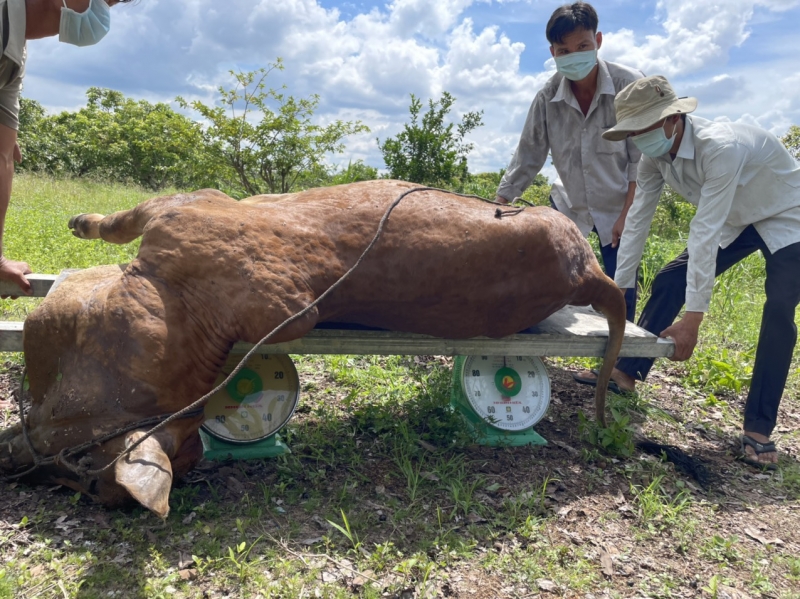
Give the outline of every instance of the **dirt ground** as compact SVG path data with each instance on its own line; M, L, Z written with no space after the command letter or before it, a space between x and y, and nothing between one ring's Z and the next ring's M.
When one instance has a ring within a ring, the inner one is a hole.
M273 509L258 521L260 537L271 539L270 551L315 572L316 581L335 585L345 594L362 595L371 583L385 597L586 597L800 597L800 415L795 401L784 401L775 438L782 455L778 472L760 472L735 460L737 425L745 395L723 397L719 404L681 387L679 377L667 367L654 371L643 396L651 410L632 423L643 437L678 447L705 464L710 475L706 485L652 456L637 450L630 458L610 457L579 438L578 408L592 414L593 389L575 384L568 371L549 364L553 403L536 430L550 442L546 447L495 448L472 446L462 450L469 473L486 482L474 498L483 508L450 525L450 536L471 541L470 550L451 558L436 556L437 574L430 582L404 575L398 568L368 569L355 556L318 546L323 536L332 534L322 499L312 511L299 493L297 502L271 499ZM271 595L265 591L242 591L221 576L200 572L189 556L199 552L192 519L216 519L235 529L228 507L263 493L283 480L279 461L262 460L242 463L204 462L177 486L173 506L173 513L165 524L141 510L108 510L63 488L0 482L0 560L24 580L20 597L149 596L144 582L131 594L98 576L99 566L86 567L66 561L58 578L41 555L43 545L54 551L83 545L138 577L151 566L145 545L157 545L161 571L181 575L171 596L227 597ZM451 508L446 496L433 493L412 516L403 511L407 492L402 478L390 474L398 468L384 452L370 450L372 438L357 439L362 476L350 514L360 514L362 547L377 547L390 541L407 554L422 547L434 553L428 538L437 528L437 512ZM486 516L487 510L503 513L511 499L541 492L541 501L525 503L542 511L530 527ZM346 492L354 477L346 467L323 469L324 484L301 477L309 489L321 489L332 497ZM19 384L17 367L0 378L0 426L18 421L10 389ZM339 401L327 374L302 374L307 388L304 401ZM295 425L314 426L314 410L298 410ZM319 470L319 460L300 458L307 468ZM216 517L196 508L216 504ZM25 516L35 524L19 525ZM303 596L315 596L306 585ZM291 596L285 590L272 596Z

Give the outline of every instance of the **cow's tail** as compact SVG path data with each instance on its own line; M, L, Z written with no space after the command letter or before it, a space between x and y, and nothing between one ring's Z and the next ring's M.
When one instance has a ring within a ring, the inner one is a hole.
M129 210L120 211L106 216L99 214L80 214L70 218L68 225L74 236L84 239L102 239L110 243L125 244L141 236L145 227L151 219L168 209L175 208L203 199L209 199L233 201L230 197L216 190L206 189L191 193L157 197L146 201Z
M606 318L608 323L609 335L602 366L599 371L595 395L596 419L602 426L606 427L605 409L607 390L611 375L621 348L624 336L626 323L626 307L624 294L611 279L603 275L598 281L598 289L591 307L603 314Z

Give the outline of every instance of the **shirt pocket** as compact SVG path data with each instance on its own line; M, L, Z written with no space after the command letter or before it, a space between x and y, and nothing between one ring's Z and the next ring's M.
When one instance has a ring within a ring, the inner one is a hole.
M625 140L613 141L605 139L599 134L596 149L597 152L603 154L627 154L627 148Z

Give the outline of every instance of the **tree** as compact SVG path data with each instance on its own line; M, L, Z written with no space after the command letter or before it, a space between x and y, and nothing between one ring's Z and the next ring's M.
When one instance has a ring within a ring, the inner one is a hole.
M196 110L209 124L205 132L207 144L213 154L235 174L241 193L248 195L289 192L302 176L325 170L324 159L328 153L340 153L345 149L342 141L346 136L370 130L359 121L352 122L338 120L326 126L313 124L312 118L319 104L319 95L299 99L266 87L265 80L274 69L284 69L279 59L267 68L249 72L230 72L236 82L231 89L219 88L220 99L218 106L208 106L199 101L190 102L177 98L181 105Z
M420 118L422 101L412 94L410 109L411 120L395 138L387 138L384 144L377 140L391 178L395 178L432 186L462 188L468 179L467 158L474 146L464 141L467 134L482 125L482 111L466 113L459 124L444 123L456 99L445 90L440 100L429 99L427 112Z
M781 140L796 160L800 161L800 126L792 125L787 133Z
M52 116L46 116L40 104L23 98L21 109L20 142L23 153L23 169L78 176L92 175L119 181L131 181L155 191L170 185L181 187L198 187L214 185L216 177L212 176L213 168L204 156L203 131L199 124L176 112L165 103L153 104L143 100L135 101L114 90L92 87L87 91L88 105L75 112L65 112Z

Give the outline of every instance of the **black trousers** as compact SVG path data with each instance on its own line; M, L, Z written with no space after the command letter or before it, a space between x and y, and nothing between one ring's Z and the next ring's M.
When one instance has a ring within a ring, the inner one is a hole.
M600 245L600 250L604 271L609 278L614 279L617 263L617 258L619 246L613 248L611 244L604 246ZM634 287L626 290L625 296L626 308L626 319L632 323L635 319L635 312L637 300L637 289ZM558 210L551 195L549 199L552 208ZM593 232L598 235L599 241L599 234L594 227Z
M797 337L797 329L794 321L796 308L800 302L800 243L792 244L772 254L752 224L746 228L732 244L717 253L716 277L757 250L761 250L766 260L765 302L752 379L744 412L744 430L769 436L776 425L778 409L788 374ZM658 272L653 284L652 294L640 317L638 325L657 335L672 324L685 303L688 251L684 252ZM655 360L647 358L621 358L616 365L618 369L639 380L645 379Z
M614 278L617 265L617 258L619 246L613 248L611 244L604 246L600 245L600 251L605 273L612 279ZM635 319L635 313L637 298L637 288L635 286L626 290L625 294L626 310L626 319L632 323ZM596 228L593 232L597 233Z

